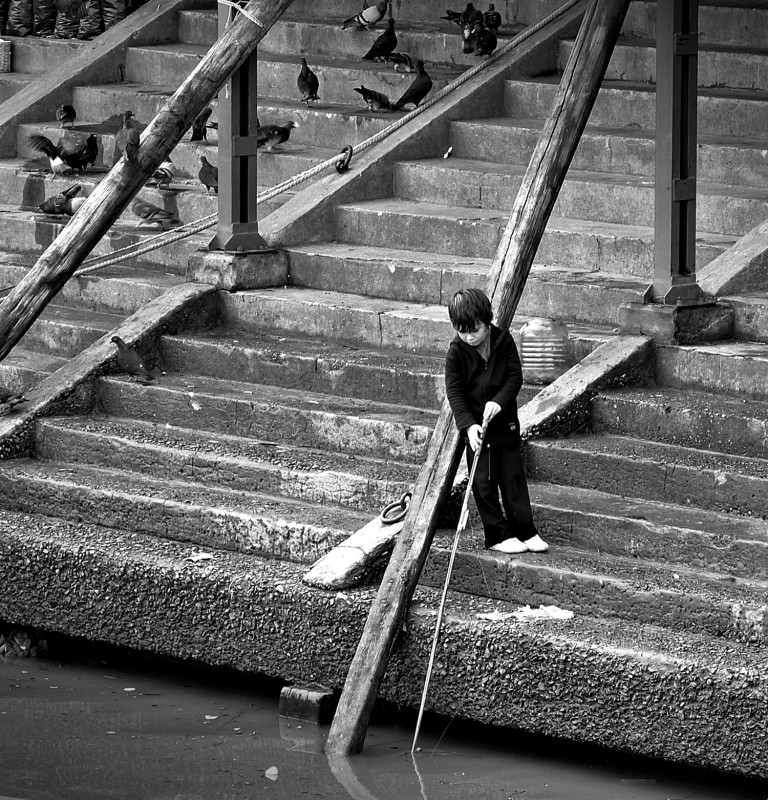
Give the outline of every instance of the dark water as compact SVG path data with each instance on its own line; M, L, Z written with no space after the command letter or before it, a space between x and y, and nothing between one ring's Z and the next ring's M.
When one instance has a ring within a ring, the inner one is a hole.
M51 800L248 800L300 800L304 798L371 800L700 800L767 800L765 786L644 761L624 762L602 751L570 751L564 743L540 739L521 747L510 733L469 728L453 720L426 720L419 739L423 752L410 756L413 722L384 708L370 726L362 756L331 760L322 753L326 728L278 717L279 685L252 686L239 677L127 659L124 655L81 660L51 655L45 659L16 658L0 664L0 799Z

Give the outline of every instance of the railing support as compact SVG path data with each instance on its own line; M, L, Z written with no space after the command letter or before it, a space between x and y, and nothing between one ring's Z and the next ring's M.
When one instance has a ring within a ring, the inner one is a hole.
M259 231L257 216L257 152L256 148L257 116L257 52L254 51L227 83L218 97L217 110L219 128L218 153L219 181L218 204L218 222L216 234L210 245L210 249L240 252L256 252L268 248ZM234 12L230 6L218 4L218 32L221 37Z
M654 271L653 284L646 290L644 301L680 306L700 304L705 298L696 281L696 201L698 0L666 0L657 4L656 81L656 151Z

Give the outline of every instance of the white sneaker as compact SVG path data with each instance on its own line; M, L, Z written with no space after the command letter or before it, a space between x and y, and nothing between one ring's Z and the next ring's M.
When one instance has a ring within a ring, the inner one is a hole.
M528 550L532 552L544 552L548 551L549 547L547 543L541 539L538 534L533 537L525 541L524 543Z
M495 551L508 554L514 554L526 552L529 549L526 543L523 542L516 538L510 538L491 546L489 549Z

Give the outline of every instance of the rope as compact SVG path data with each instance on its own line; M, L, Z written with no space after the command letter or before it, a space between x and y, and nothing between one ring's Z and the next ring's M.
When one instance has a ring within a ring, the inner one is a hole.
M244 7L230 0L218 0L219 3L230 7L238 11L263 30L267 30L266 26L253 14Z
M437 103L453 91L502 58L529 38L584 0L567 0L563 5L533 25L527 28L490 56L486 61L476 64L420 105L377 133L352 148L353 155L359 153L383 140ZM158 234L141 245L131 245L114 252L104 261L104 256L89 259L83 263L89 266L75 272L74 276L80 276L183 239L215 226L218 220L218 214L213 214L201 219ZM262 203L292 188L314 176L334 166L339 158L338 154L258 194L257 203ZM244 14L257 25L264 27L260 21L231 0L217 0Z

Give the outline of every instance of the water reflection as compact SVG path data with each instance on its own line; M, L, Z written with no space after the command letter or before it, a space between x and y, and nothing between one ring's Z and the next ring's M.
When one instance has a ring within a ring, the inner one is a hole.
M364 754L351 758L327 757L323 749L328 728L277 717L279 686L257 690L238 679L145 664L138 668L103 662L80 663L18 659L0 666L0 798L35 800L229 800L322 798L326 800L541 800L662 800L681 797L696 800L766 800L766 792L753 784L742 786L655 765L622 765L605 757L586 762L564 752L565 745L549 743L535 751L520 748L510 734L497 731L481 739L462 738L459 723L431 722L422 729L422 752L410 755L413 729L396 719L378 720L369 728Z

